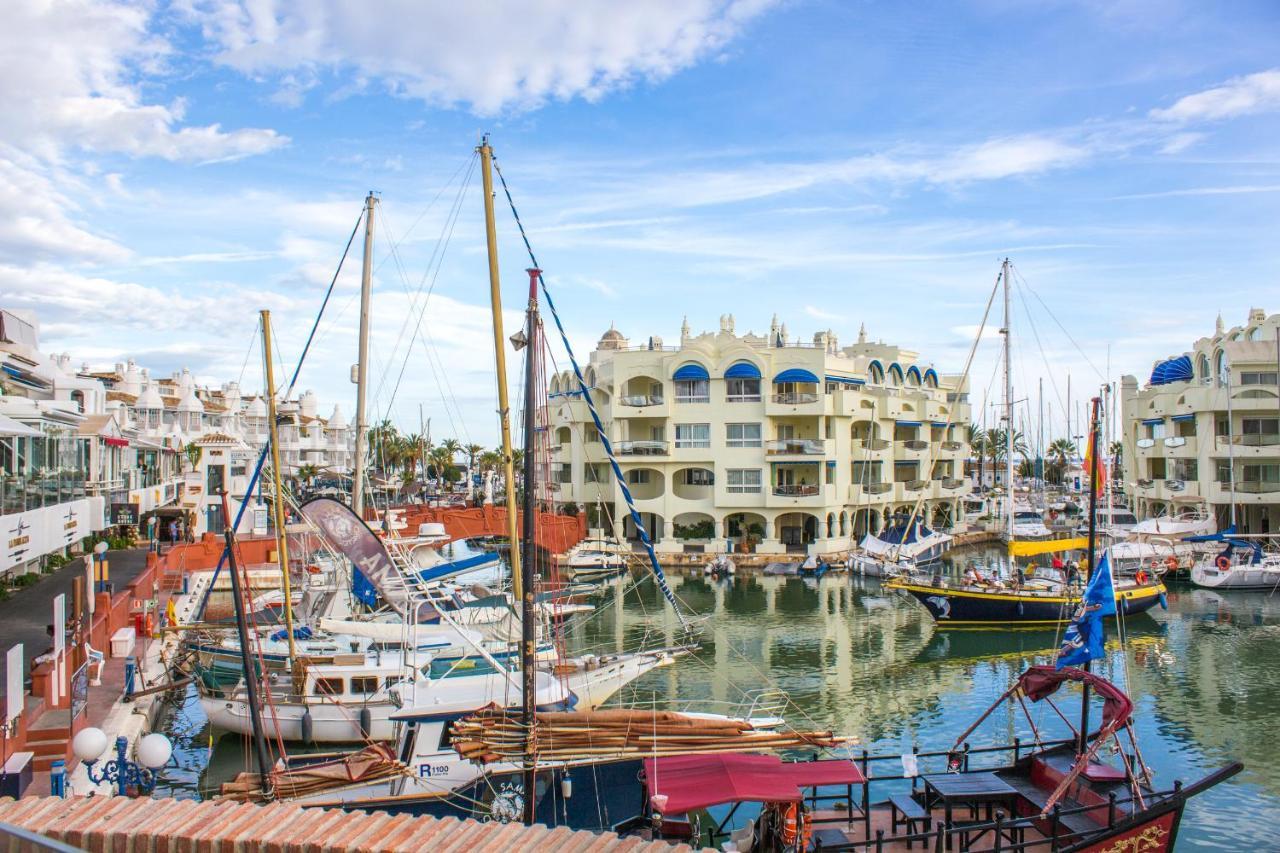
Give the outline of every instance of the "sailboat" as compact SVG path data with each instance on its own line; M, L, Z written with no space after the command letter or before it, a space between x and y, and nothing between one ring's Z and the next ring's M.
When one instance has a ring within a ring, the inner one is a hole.
M975 567L960 581L949 580L940 573L928 578L908 576L892 580L887 586L917 599L940 625L1000 624L1049 624L1067 622L1081 596L1068 577L1051 569L1037 568L1033 578L1025 578L1015 565L1016 558L1078 549L1084 542L1078 538L1064 540L1026 539L1019 536L1014 480L1013 397L1010 357L1010 262L1006 259L1001 267L1000 281L1004 294L1004 433L1005 445L1004 534L1009 562L1003 577L985 577ZM1166 590L1157 577L1139 574L1119 579L1114 588L1116 599L1124 615L1142 613L1164 602ZM1101 398L1094 398L1094 418L1087 458L1092 481L1103 475L1099 433ZM1096 495L1090 514L1090 542L1096 525Z

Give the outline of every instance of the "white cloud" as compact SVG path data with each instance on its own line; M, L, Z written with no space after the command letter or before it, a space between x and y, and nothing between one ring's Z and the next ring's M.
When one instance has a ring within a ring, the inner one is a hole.
M222 130L217 124L198 127L181 127L187 104L179 98L166 105L144 103L143 83L162 74L173 49L164 39L149 32L150 6L97 0L68 0L56 3L16 0L5 4L5 25L0 30L0 135L45 160L57 160L69 150L113 152L175 160L209 161L259 154L287 144L287 138L267 129Z
M0 155L0 259L67 257L83 260L110 261L128 257L128 251L112 239L95 234L72 218L77 205L39 169L21 165L14 159ZM63 177L66 183L73 184L72 179Z
M366 89L374 79L394 94L443 106L464 105L481 114L536 107L550 100L595 99L640 81L660 81L704 59L716 56L750 21L774 4L775 0L654 0L631 4L589 0L516 0L472 5L394 0L371 5L353 0L188 0L184 8L201 26L207 39L220 46L219 60L248 75L280 74L278 97L290 102L301 97L305 81L321 71L335 72L352 92Z
M844 315L821 309L812 305L806 305L804 308L804 313L809 316L818 319L834 321L842 321L846 319Z
M1280 109L1280 69L1273 69L1231 79L1221 85L1181 98L1170 107L1151 110L1150 115L1155 119L1182 123L1223 119L1260 112Z
M1201 187L1117 196L1116 199L1143 199L1168 197L1230 195L1280 192L1280 185L1244 185L1209 187Z

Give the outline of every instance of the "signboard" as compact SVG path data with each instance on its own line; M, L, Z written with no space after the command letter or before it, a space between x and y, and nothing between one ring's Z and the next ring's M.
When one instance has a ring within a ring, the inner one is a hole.
M8 514L0 518L0 572L5 572L42 556L64 548L103 528L104 500L99 497L81 499L25 512Z
M353 581L353 588L358 588L362 579L371 585L397 613L404 615L408 609L408 588L381 541L359 517L345 504L330 498L317 498L304 503L299 510L302 516L317 527L332 546L354 563L357 571Z
M108 526L136 526L139 522L140 513L138 503L112 503Z
M24 702L24 683L25 679L23 646L20 642L8 650L6 661L6 723L10 724L22 713Z
M253 508L253 519L252 528L255 533L267 531L269 527L267 507L264 505L255 505Z

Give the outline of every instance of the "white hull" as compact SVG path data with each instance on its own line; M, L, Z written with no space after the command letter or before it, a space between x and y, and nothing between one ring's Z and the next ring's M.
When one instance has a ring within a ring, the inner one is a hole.
M1214 563L1198 563L1191 569L1191 581L1199 587L1218 590L1264 590L1268 591L1280 588L1280 560L1271 559L1255 565L1234 565L1225 571L1220 571Z

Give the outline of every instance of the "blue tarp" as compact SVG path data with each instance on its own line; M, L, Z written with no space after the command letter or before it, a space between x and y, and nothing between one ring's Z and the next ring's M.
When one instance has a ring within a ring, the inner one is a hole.
M918 518L909 529L905 521L898 522L875 537L881 540L891 544L911 544L922 538L932 535L932 532Z

